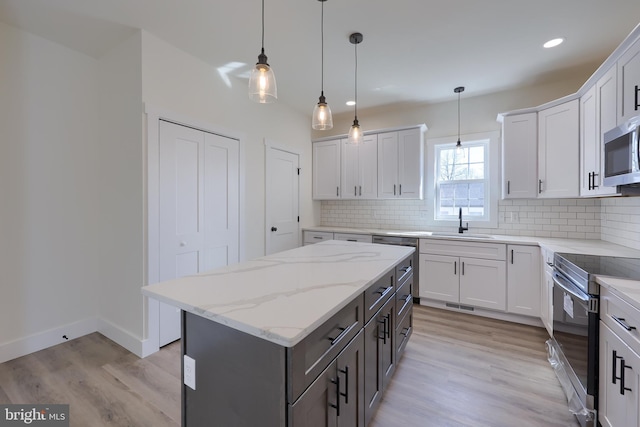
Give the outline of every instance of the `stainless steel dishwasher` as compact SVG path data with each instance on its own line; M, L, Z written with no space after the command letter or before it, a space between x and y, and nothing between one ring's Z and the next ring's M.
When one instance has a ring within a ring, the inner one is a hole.
M415 303L419 303L419 255L418 244L419 240L418 238L381 235L372 235L373 243L382 244L414 247L415 249L413 256L412 266L414 279L413 284L413 292L414 294L413 299Z

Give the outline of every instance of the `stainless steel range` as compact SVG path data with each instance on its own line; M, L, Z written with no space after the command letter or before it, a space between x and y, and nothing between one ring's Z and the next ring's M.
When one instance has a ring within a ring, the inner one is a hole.
M599 286L595 281L596 274L640 280L640 268L635 270L627 267L631 264L640 265L640 259L560 253L556 253L554 259L553 286L553 337L549 342L550 359L568 397L570 409L576 416L583 427L597 426L598 390L599 300Z

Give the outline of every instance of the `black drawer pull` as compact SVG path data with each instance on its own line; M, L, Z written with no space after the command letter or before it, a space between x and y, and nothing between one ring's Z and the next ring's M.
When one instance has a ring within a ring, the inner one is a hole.
M335 379L331 379L331 383L335 384L337 389L336 396L336 404L330 404L331 407L336 409L338 418L340 415L340 397L339 399L340 391L340 379L338 375L337 374Z
M338 390L340 395L344 397L345 399L345 404L348 404L349 384L349 369L348 365L346 365L344 370L339 369L339 372L345 374L345 392L343 393Z
M384 296L390 292L393 288L394 287L390 286L385 288L382 287L378 288L378 290L373 293L378 294L379 294L382 296Z
M402 335L406 337L408 336L410 329L410 327L405 327L405 329L404 327L400 333Z
M323 239L323 237L319 236L313 236L314 239Z
M355 239L347 239L347 241L352 242L357 242L357 240Z
M338 327L337 329L341 331L339 335L335 338L328 337L328 338L331 342L331 346L332 346L338 343L342 338L348 334L357 323L354 324L346 328Z
M620 381L621 379L620 386L620 394L623 395L625 394L625 391L633 391L632 389L625 387L625 378L626 374L625 373L625 369L634 369L630 366L625 364L625 362L624 357L621 361L621 376Z
M613 350L612 355L612 384L616 384L617 379L618 380L622 378L617 376L617 361L618 359L622 359L622 357L618 356L616 350Z
M638 100L639 102L639 97L638 95L640 91L639 87L637 84L635 87L635 111L637 111L640 106Z
M636 329L636 327L635 326L631 326L627 324L625 318L618 318L618 317L611 315L612 319L622 326L622 327L628 331L631 331Z

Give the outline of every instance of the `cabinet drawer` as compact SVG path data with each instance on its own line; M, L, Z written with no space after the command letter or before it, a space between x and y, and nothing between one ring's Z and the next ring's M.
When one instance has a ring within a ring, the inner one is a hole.
M637 353L640 354L640 311L612 293L610 290L601 285L600 306L600 312L601 320L625 342L630 347Z
M413 306L413 282L414 276L411 275L397 290L395 294L396 302L396 319L402 318Z
M406 313L404 317L398 322L397 327L395 332L396 336L396 362L400 358L412 333L413 329L412 324L413 318L412 305Z
M334 233L328 232L306 231L304 231L304 244L311 244L316 243L327 240L332 240L334 237Z
M396 266L396 287L398 287L408 279L413 273L415 266L413 265L414 259L414 254L412 254L406 258L402 261Z
M372 243L372 236L370 235L361 234L341 233L334 233L334 240L350 241L368 243Z
M506 244L494 243L468 242L427 239L420 239L420 253L430 253L440 255L449 255L463 257L488 259L499 260L506 260Z
M394 283L395 283L394 270L388 271L385 275L367 289L364 294L364 323L368 322L371 318L385 303L393 294L395 288Z
M350 303L295 346L287 349L288 357L288 378L292 379L287 390L288 402L293 403L300 395L335 358L338 354L363 327L363 297L361 295Z

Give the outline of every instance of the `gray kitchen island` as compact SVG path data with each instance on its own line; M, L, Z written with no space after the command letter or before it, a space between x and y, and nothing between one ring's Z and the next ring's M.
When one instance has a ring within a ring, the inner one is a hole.
M196 426L366 426L371 419L412 331L413 275L412 254L415 248L339 241L328 241L267 256L200 274L143 287L143 295L182 308L182 426Z

